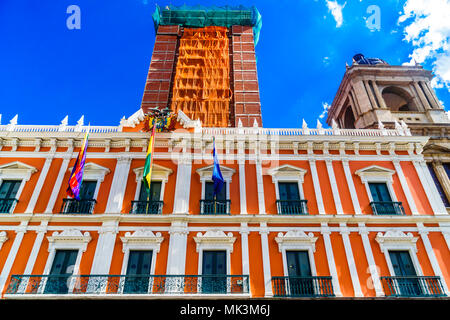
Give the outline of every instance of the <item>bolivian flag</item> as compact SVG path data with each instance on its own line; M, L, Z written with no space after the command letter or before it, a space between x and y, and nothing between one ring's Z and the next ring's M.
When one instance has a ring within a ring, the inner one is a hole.
M151 181L152 166L153 158L155 133L156 127L156 123L154 123L152 130L152 132L149 143L146 158L143 175L143 183L147 190L147 193L149 193Z

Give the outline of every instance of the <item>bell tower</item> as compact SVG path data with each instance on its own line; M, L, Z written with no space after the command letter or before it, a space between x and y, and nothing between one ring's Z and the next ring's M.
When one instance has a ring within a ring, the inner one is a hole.
M398 66L390 65L381 59L373 58L365 58L362 54L358 54L353 57L353 64L346 67L346 71L328 113L327 123L331 126L350 129L378 128L380 121L385 128L394 128L400 124L407 125L413 135L429 136L430 138L422 153L444 203L450 212L450 181L449 177L450 167L450 120L429 82L433 77L432 72L424 69L421 65L409 66Z
M428 134L432 131L438 131L443 135L448 133L450 121L429 82L433 76L431 71L425 70L421 65L411 66L393 66L380 59L366 58L360 54L353 56L353 64L347 68L337 93L328 113L327 123L331 125L333 118L340 128L368 128L377 127L380 120L386 127L394 127L395 121L399 122L404 121L408 126L413 134Z

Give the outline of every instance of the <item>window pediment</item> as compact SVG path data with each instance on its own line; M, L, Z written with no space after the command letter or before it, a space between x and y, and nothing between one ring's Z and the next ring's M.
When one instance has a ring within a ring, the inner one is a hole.
M384 234L381 232L378 233L375 239L379 244L382 251L392 249L407 249L412 248L417 253L416 243L419 237L414 237L412 233L405 233L400 230L390 229L392 230L387 230Z
M125 252L127 248L134 247L146 248L149 247L155 250L156 253L159 252L161 243L164 239L159 231L155 234L150 230L143 228L141 228L132 233L127 231L121 239L123 244L123 252Z
M196 170L196 171L199 175L201 180L211 180L214 167L214 165L210 165ZM220 168L223 178L229 182L231 181L231 178L235 171L234 169L224 166L221 165Z
M88 180L96 180L102 182L104 179L105 175L109 174L110 172L109 168L104 167L92 162L89 162L84 165L83 179ZM72 167L67 170L72 173L73 168L74 167Z
M0 166L0 175L4 179L13 178L29 180L32 174L38 171L39 170L34 167L26 164L19 161L17 161L6 164Z
M208 230L203 234L200 232L198 232L196 237L193 238L197 245L196 250L198 253L201 248L207 247L208 248L222 248L224 247L228 249L232 252L233 250L233 245L236 239L230 231L227 235L223 230Z
M277 237L275 237L275 240L278 244L280 253L283 249L296 248L294 249L303 248L312 248L312 251L315 252L315 243L318 238L311 232L307 234L301 230L290 230L283 234L282 232L278 233Z
M152 180L159 181L163 181L167 182L168 180L168 176L173 173L173 170L160 165L154 164L153 163L152 170ZM133 170L136 176L136 181L138 181L142 180L143 170L144 172L144 167L134 168Z
M304 175L308 172L305 169L286 164L276 168L268 169L267 173L272 176L272 182L285 180L288 181L299 181L303 183Z
M368 167L360 169L354 172L357 176L358 175L363 183L369 181L377 181L392 182L392 177L395 172L394 170L388 169L380 166L374 165Z
M75 228L71 228L62 231L61 233L56 231L52 233L52 235L47 237L50 244L48 248L49 252L57 246L58 248L71 247L75 246L80 248L83 252L87 249L87 244L91 241L91 237L89 232L82 233L79 229Z

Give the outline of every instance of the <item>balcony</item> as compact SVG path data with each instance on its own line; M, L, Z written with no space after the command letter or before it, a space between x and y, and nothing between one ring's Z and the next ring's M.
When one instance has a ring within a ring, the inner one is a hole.
M287 215L307 215L308 213L307 204L307 200L278 200L276 201L278 212L278 214Z
M19 200L12 198L8 198L10 199L0 199L0 213L11 213L14 209L15 206L18 201Z
M169 295L174 294L178 295L191 294L221 294L225 295L244 294L249 294L249 275L76 275L72 276L62 275L12 275L7 289L5 295L73 295L77 296L84 295L122 295L127 294L150 295Z
M405 212L401 202L370 202L370 205L374 214L377 215L405 215Z
M161 201L131 201L131 205L130 214L162 214L162 208L165 202Z
M79 200L67 198L63 200L63 204L61 209L61 213L64 214L92 214L93 212L94 207L96 203L96 200L92 199L88 200Z
M230 213L230 207L231 201L229 200L200 200L200 214L211 215L229 215Z
M434 276L410 276L406 277L380 277L386 296L401 297L433 297L446 296L443 288L441 282L440 277Z
M272 282L274 297L333 297L334 295L331 279L331 277L323 276L299 277L291 277L272 277Z

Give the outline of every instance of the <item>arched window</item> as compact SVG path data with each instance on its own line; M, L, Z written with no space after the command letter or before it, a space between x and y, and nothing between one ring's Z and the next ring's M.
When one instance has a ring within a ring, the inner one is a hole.
M383 89L382 96L384 100L387 107L392 111L417 111L417 108L413 100L413 98L407 91L403 89L398 87L391 86Z
M347 129L355 129L355 119L351 106L348 106L345 112L344 117L344 128Z

